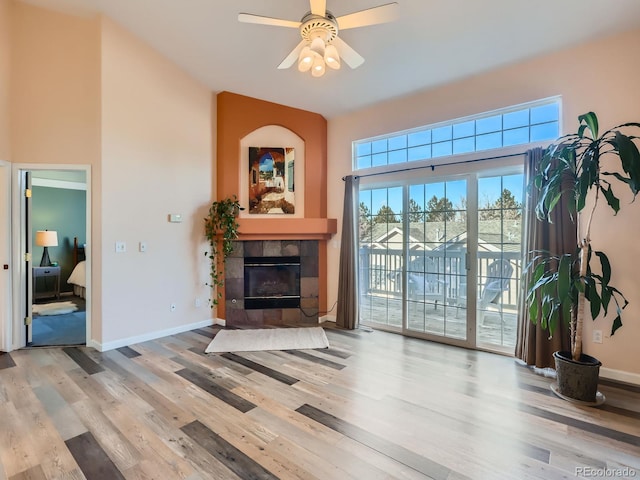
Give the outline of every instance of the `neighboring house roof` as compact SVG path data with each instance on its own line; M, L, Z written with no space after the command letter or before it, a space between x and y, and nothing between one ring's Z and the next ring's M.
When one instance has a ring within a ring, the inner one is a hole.
M465 249L467 237L466 221L453 221L445 222L411 222L409 230L409 243L411 250L455 250L454 245L459 244L459 250ZM493 219L478 221L478 249L482 251L496 251L521 252L521 222L513 219ZM378 249L401 249L404 241L403 225L399 223L373 223L370 235L370 247ZM369 242L363 242L365 245Z

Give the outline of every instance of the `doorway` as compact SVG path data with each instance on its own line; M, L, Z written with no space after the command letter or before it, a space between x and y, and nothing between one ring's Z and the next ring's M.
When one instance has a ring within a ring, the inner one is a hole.
M14 194L13 225L20 224L20 232L14 232L14 245L19 245L19 252L15 252L16 264L14 285L19 299L14 304L19 306L13 322L15 347L78 345L85 345L90 337L89 276L90 188L90 176L89 167L79 166L35 166L14 166Z

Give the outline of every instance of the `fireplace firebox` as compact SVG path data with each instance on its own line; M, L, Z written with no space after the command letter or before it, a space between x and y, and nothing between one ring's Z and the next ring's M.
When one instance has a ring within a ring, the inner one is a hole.
M288 256L276 257L265 256L261 257L244 257L244 309L300 308L300 256Z

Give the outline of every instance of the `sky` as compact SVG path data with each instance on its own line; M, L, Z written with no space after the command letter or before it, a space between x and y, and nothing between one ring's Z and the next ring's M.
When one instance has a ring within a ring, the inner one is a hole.
M272 171L273 169L273 160L270 154L267 153L260 158L260 171Z
M413 185L409 186L410 196L421 206L426 204L434 195L438 198L446 197L453 204L456 209L460 208L467 196L467 180L454 180L452 181ZM521 203L523 199L523 174L487 177L478 179L479 205L481 209L485 204L495 202L500 196L503 189L508 189ZM400 213L403 209L403 187L382 188L370 190L360 190L360 201L369 207L371 214L376 214L382 206L388 205L394 213Z

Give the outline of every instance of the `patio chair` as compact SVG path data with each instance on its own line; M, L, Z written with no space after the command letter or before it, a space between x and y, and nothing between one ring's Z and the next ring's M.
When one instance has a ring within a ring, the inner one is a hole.
M411 300L421 301L425 302L430 301L434 301L434 309L437 309L438 301L444 301L445 295L443 290L445 283L438 278L437 269L437 264L431 259L419 258L414 259L407 274L407 298ZM401 285L402 279L402 270L397 270L390 274L397 285Z
M440 291L441 286L445 283L438 281L436 274L417 272L408 272L408 298L414 300L419 300L426 302L430 300L434 301L434 309L437 309L438 302L439 300L444 301L444 292Z
M498 304L503 292L509 290L510 281L513 273L513 267L508 260L502 259L490 263L487 268L486 280L483 286L477 302L476 308L480 314L479 322L480 326L484 326L484 319L487 307L491 304ZM461 284L460 294L456 299L457 306L461 308L466 308L467 299L466 296L466 284ZM460 310L460 309L456 313L457 318Z

